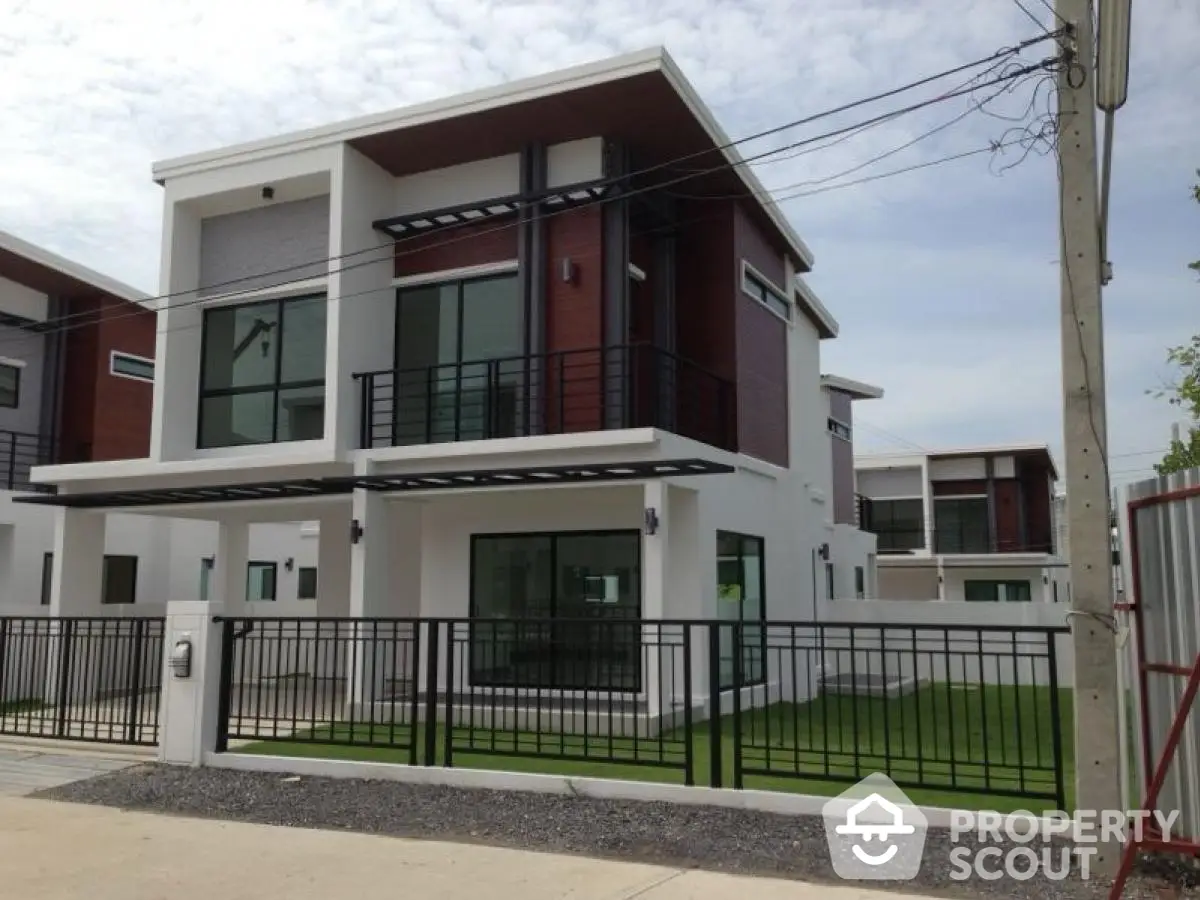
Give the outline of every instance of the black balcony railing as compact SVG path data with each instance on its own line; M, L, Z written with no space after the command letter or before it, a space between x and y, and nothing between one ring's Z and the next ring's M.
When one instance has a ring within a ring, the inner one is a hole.
M509 357L450 364L359 373L353 377L361 381L361 447L368 448L653 426L727 449L733 449L733 384L677 355L644 343Z
M51 464L58 461L55 442L49 437L30 433L0 430L0 489L11 490L37 490L41 487L30 482L30 472L35 466Z
M924 551L927 546L927 539L931 537L933 542L932 549L934 553L948 555L963 554L1054 553L1052 541L1027 538L1002 538L971 530L958 528L932 531L928 536L925 531L917 529L890 529L871 526L869 522L860 522L859 527L877 535L877 551L881 554L896 555Z

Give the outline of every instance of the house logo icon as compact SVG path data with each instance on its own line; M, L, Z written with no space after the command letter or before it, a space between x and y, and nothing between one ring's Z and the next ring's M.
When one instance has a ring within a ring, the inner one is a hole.
M910 880L919 872L924 847L927 819L887 777L881 774L873 774L825 804L823 812L833 868L840 878L859 880Z

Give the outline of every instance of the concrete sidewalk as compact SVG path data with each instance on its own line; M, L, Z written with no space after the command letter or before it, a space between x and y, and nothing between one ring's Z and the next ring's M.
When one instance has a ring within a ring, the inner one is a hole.
M284 900L322 900L389 895L438 900L445 898L513 897L522 900L628 900L727 900L732 897L760 900L885 900L902 896L850 887L838 887L469 845L408 840L360 834L179 818L38 800L0 797L0 880L6 896L66 900L86 896L94 900Z
M91 752L74 748L58 748L11 742L0 743L0 796L19 796L120 770L136 764L141 760L126 755Z

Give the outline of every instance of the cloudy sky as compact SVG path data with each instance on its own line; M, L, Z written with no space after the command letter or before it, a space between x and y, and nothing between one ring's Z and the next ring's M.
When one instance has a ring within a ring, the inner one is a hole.
M732 136L741 137L987 54L1039 32L1013 0L255 0L0 0L0 227L153 293L157 288L160 196L149 175L151 161L438 97L658 44L665 44ZM1003 115L1022 117L1032 97L1043 110L1046 92L1032 79L976 109L988 90L886 123L831 146L758 165L758 176L781 196L804 193L781 204L818 259L811 282L843 325L842 338L825 344L823 369L885 386L887 398L858 406L858 443L870 451L1031 440L1061 446L1056 208L1054 158L1033 154L1018 165L1020 147L817 193L811 183L863 165L830 185L931 161L1015 137ZM1174 419L1168 405L1145 394L1164 379L1163 350L1200 328L1200 285L1184 264L1200 255L1200 211L1187 192L1200 165L1200 6L1192 0L1138 0L1129 101L1117 118L1110 254L1117 274L1105 297L1112 470L1117 481L1145 474ZM857 120L848 116L787 132L774 140L787 144ZM1052 19L1043 0L1022 0L1043 25ZM868 161L944 124L937 132L874 163ZM1050 51L1046 43L1022 55L1031 62Z

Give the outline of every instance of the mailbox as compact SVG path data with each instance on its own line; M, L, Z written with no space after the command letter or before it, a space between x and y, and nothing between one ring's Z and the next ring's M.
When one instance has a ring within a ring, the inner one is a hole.
M176 678L189 678L191 673L192 653L192 644L189 638L182 638L175 643L171 651L169 661L170 668Z

